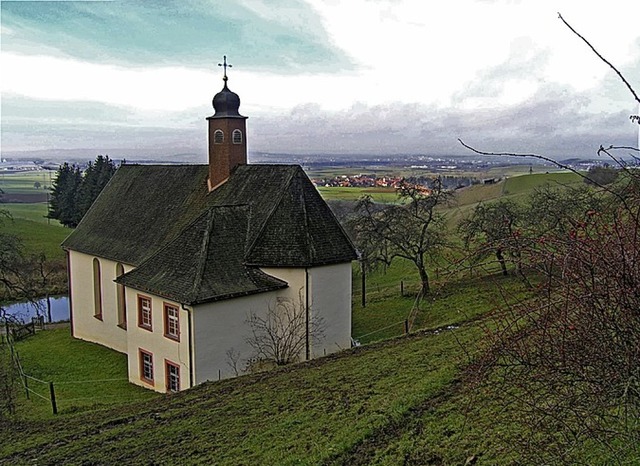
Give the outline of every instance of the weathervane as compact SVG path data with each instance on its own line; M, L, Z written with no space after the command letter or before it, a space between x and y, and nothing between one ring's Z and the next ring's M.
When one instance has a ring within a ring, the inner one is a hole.
M225 84L228 79L227 74L227 67L231 68L232 66L231 64L227 64L227 58L225 54L223 57L223 63L218 63L218 66L222 66L224 68L224 72L223 81L225 81Z

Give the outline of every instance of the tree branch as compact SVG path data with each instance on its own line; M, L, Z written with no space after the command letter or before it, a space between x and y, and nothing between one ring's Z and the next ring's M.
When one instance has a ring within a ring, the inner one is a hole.
M591 44L587 39L580 34L564 19L560 13L557 14L559 18L571 31L583 41L584 41L591 50L605 63L615 72L627 87L633 96L636 102L640 103L640 99L632 87L619 70L611 63L600 54Z
M480 155L493 156L497 156L520 157L524 158L529 157L534 158L548 162L560 168L570 171L579 176L584 180L587 180L607 192L618 198L624 205L627 209L629 207L627 204L625 199L618 193L592 179L569 166L561 163L543 155L531 153L522 153L524 154L507 152L489 152L477 150L473 147L468 145L458 138L458 141L466 148ZM604 150L601 145L601 150Z

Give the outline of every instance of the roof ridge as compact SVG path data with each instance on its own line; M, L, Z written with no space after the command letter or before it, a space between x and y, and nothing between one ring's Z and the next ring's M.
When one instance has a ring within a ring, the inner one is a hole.
M312 184L314 194L313 195L317 200L318 196L324 204L330 216L334 219L335 223L343 236L356 254L358 254L358 250L356 247L340 221L338 219L333 211L329 205L322 197L320 193L310 180L303 170L306 179ZM305 211L306 209L306 197L305 199ZM307 236L310 235L308 231Z
M206 211L207 219L206 226L204 232L204 237L202 240L199 257L199 260L192 289L190 294L192 300L195 300L202 283L202 279L207 261L208 249L214 217L213 208L211 208Z
M310 235L310 227L307 208L307 198L305 190L302 185L304 182L303 177L300 176L302 171L303 176L304 172L301 168L296 171L296 178L300 185L299 187L304 201L302 204L303 215L305 227L304 231L305 233L304 237L306 243L305 248L308 254L308 262L313 264L313 259L315 255L315 251L312 251L312 241Z
M280 205L287 189L290 185L297 171L296 169L294 172L289 175L285 183L280 187L280 191L277 199L274 203L269 213L265 217L265 219L259 229L255 234L252 242L246 250L245 256L245 260L250 256L253 249L258 241L261 237L263 232L270 220L273 215ZM298 169L301 169L300 166L294 166Z

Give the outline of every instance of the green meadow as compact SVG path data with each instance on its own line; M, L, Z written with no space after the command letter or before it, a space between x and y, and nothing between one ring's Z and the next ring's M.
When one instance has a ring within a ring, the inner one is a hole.
M38 255L44 253L49 260L64 260L64 252L59 245L70 234L70 230L64 227L56 220L46 218L47 210L47 205L43 203L32 204L12 203L10 204L0 204L0 210L5 210L10 214L10 218L4 218L0 224L0 231L18 236L22 240L26 253L32 255Z
M39 332L36 336L18 342L16 346L25 372L33 378L26 380L31 391L30 401L21 392L18 409L26 419L46 418L52 416L52 409L48 382L53 382L58 411L62 414L75 413L145 400L153 397L155 393L129 383L127 376L127 356L106 347L72 338L68 326Z
M395 190L391 188L380 188L340 187L318 187L317 189L325 200L342 200L355 201L366 195L370 196L374 202L381 203L390 203L397 202L397 196Z
M50 187L56 171L44 170L46 171L35 171L12 173L8 173L0 172L0 189L6 193L32 193L45 190L46 187ZM37 182L40 186L38 189L35 186Z

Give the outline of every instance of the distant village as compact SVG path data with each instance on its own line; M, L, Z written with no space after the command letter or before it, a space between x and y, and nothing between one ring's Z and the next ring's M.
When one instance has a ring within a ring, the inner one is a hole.
M408 177L392 176L380 176L373 174L356 174L352 175L339 175L329 178L313 178L312 181L316 187L346 187L369 188L387 188L390 190L398 189L404 182L412 184L418 187L423 186L428 186L433 179L433 176L412 176ZM499 178L490 178L486 179L467 176L438 175L445 189L457 189L476 184L492 184L501 180Z
M368 174L358 174L354 175L341 175L330 178L312 179L312 182L319 187L368 187L391 188L398 188L404 179L403 177L395 176L379 176Z

